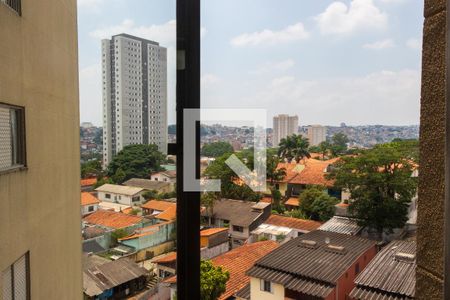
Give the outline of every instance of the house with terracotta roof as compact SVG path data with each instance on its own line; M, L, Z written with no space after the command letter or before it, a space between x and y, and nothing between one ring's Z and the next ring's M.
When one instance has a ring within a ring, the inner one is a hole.
M145 189L138 187L126 186L111 184L105 184L95 189L98 199L103 202L104 201L109 202L116 203L129 206L137 206L145 201L144 197L142 196L145 191Z
M215 266L220 266L225 270L229 272L230 277L226 284L226 290L217 300L228 300L235 299L235 295L243 289L247 288L250 282L250 278L246 273L254 264L258 260L275 250L279 245L273 241L262 241L251 244L246 244L216 257L211 260L212 264ZM171 295L174 295L176 290L176 276L165 279L162 283L171 287L172 291Z
M163 279L171 277L175 275L176 275L176 267L177 253L175 252L169 252L151 260L151 261L155 266L155 272L156 274L159 279Z
M317 229L323 224L317 221L300 219L276 214L272 214L263 224L259 225L256 229L251 232L251 237L250 241L254 242L258 241L262 239L266 239L275 241L280 242L285 242L301 235Z
M94 186L97 182L97 178L85 178L80 180L81 191L86 192L92 191Z
M229 251L229 239L228 228L209 228L200 231L200 243L201 259L210 259L228 251Z
M81 212L82 216L92 213L98 210L100 202L100 200L95 197L95 196L88 192L82 192L81 195Z
M309 299L346 300L355 286L354 281L356 277L369 263L377 253L377 248L374 241L355 236L319 230L315 230L287 242L257 261L252 268L245 273L250 277L250 300L257 300L264 299L271 300L300 299Z
M324 187L331 196L341 199L342 195L342 191L334 188L334 181L326 178L330 168L339 158L330 159L325 161L313 158L303 158L298 164L296 161L279 163L276 169L285 169L286 175L282 180L275 183L275 188L279 190L283 196L287 197L288 199L292 197L298 197L302 191L304 189L309 185L319 185Z
M153 257L173 250L175 245L174 241L176 237L175 232L175 221L167 221L136 229L129 235L122 238L118 239L119 243L128 247L135 249L136 252L132 255L136 262L153 258Z
M125 214L118 212L103 210L98 210L93 213L86 216L83 219L84 226L96 226L115 230L116 229L124 229L132 227L137 227L141 226L147 222L145 219L139 216Z

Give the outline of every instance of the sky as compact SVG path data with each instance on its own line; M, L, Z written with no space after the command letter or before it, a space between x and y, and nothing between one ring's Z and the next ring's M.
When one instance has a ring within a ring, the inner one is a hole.
M299 116L299 125L321 124L326 125L339 125L342 121L349 125L383 124L388 125L411 125L419 123L420 93L421 50L423 15L423 2L415 0L311 0L307 1L289 0L202 0L201 54L201 102L203 108L249 108L266 109L269 127L274 114L284 113ZM126 33L156 41L168 49L168 115L169 125L175 123L175 57L176 21L174 0L78 0L79 69L80 91L80 120L102 126L101 72L100 55L101 38L110 38L113 34Z

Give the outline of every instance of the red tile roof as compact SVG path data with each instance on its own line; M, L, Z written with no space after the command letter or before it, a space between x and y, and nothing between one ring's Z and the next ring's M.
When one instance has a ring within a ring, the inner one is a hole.
M135 232L134 233L130 235L119 239L119 241L128 240L137 238L145 236L151 235L159 231L159 227L173 222L162 222L164 223L160 223L148 226L135 230Z
M100 203L99 198L98 200L95 196L88 192L82 192L81 195L81 205L83 206L87 205L91 205Z
M233 295L248 284L250 283L250 278L244 273L253 266L255 262L269 253L279 246L275 241L263 241L250 244L246 244L216 257L212 261L213 265L222 267L222 268L230 273L230 278L226 284L226 290L224 294L222 294L218 300L224 300ZM176 283L177 279L175 275L164 280L165 283Z
M272 203L272 197L268 196L264 196L260 201L260 202L271 203Z
M240 247L236 248L213 259L212 262L215 266L221 266L230 273L230 278L226 284L226 290L224 294L222 294L219 300L226 299L234 294L244 287L250 282L250 278L244 273L253 266L255 262L269 253L279 245L274 241L262 241L250 244L246 244Z
M163 211L171 207L172 207L176 206L176 203L167 201L159 200L151 200L145 203L146 204L141 205L141 208L149 209L154 210Z
M318 229L322 224L323 223L311 220L300 219L291 217L273 214L263 223L267 224L286 227L304 231L312 231Z
M295 197L292 197L290 198L283 204L291 206L297 206L298 208L299 204L299 198Z
M81 178L80 183L82 187L87 186L91 186L97 183L97 178L89 178L87 179L82 179Z
M154 263L164 263L175 262L177 258L177 253L175 252L171 252L166 255L160 258L158 258L152 261Z
M207 229L200 231L200 236L204 236L204 237L213 235L220 232L227 231L228 231L228 228L209 228L211 229Z
M286 171L286 175L282 182L294 184L313 185L333 186L334 182L335 181L326 179L326 168L330 165L336 162L340 158L336 158L324 161L316 159L310 158L304 158L298 163L293 162L291 163L281 163L276 167L279 169L284 167Z
M97 211L83 218L84 221L91 224L98 225L118 229L128 227L140 223L143 219L142 217L124 214L123 213L106 210L97 210Z
M166 221L171 221L176 219L176 204L173 206L168 208L156 216L156 218Z

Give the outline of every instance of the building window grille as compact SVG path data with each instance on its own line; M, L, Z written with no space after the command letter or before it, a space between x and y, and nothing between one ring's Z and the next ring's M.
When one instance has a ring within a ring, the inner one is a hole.
M26 166L25 151L25 126L24 109L19 107L15 107L3 104L0 104L0 172L3 171Z
M29 254L27 253L21 257L15 262L10 266L3 270L2 275L3 297L4 300L30 300L30 289L29 285L30 281L29 264Z
M0 0L1 3L3 3L9 7L13 10L20 16L21 14L21 0Z

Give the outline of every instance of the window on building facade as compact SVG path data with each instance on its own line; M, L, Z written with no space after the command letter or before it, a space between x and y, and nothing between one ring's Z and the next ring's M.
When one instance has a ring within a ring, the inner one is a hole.
M261 288L259 288L263 291L267 292L272 293L272 285L270 281L265 280L261 279L260 284L261 282Z
M26 162L25 157L25 152L24 109L19 107L11 106L3 104L0 104L0 172L7 170L25 166Z
M7 268L2 272L3 300L30 300L29 275L29 254L27 253L21 257L15 262Z
M245 229L241 226L233 225L233 231L239 232L243 232L244 230Z
M0 0L0 2L5 4L12 9L17 13L20 15L21 15L21 0Z

